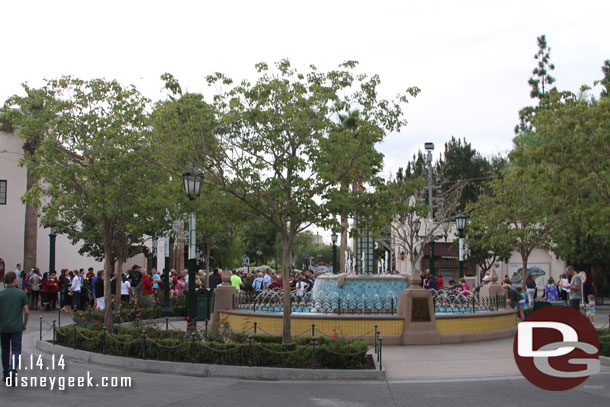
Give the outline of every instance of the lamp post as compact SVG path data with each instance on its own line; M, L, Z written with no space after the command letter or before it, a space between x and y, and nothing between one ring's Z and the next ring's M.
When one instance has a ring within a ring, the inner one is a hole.
M49 269L49 273L52 273L55 269L55 264L56 242L56 238L57 234L55 228L51 227L49 235L50 239Z
M195 277L197 269L196 260L196 219L194 211L190 212L189 227L189 239L188 262L188 295L187 314L192 324L196 324L197 316L197 302L195 290ZM203 176L193 169L189 169L183 175L183 180L186 194L189 200L193 200L200 195L202 186Z
M464 245L463 243L465 226L466 222L466 216L462 213L456 216L456 226L459 233L459 274L460 278L464 277L464 269L463 265L464 253Z
M335 230L332 230L331 238L333 246L333 273L337 275L337 244L338 236Z
M428 193L429 217L430 225L433 225L434 219L433 189L434 189L432 169L432 152L434 149L434 144L431 142L425 142L425 148L427 152L426 161L428 169L428 187L427 185ZM430 248L430 259L429 266L431 274L434 275L435 274L434 263L434 235L432 235L431 240L429 244Z
M167 233L164 244L164 275L163 273L164 291L163 314L166 316L174 316L170 306L169 283L169 257L170 239L170 235L171 234Z

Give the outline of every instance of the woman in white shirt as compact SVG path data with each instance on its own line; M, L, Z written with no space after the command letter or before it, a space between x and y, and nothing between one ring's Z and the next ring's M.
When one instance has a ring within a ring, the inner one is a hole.
M121 286L121 301L127 303L129 303L130 297L130 290L131 286L130 283L125 276L123 276Z
M71 282L70 290L72 293L72 310L76 311L80 310L80 303L81 283L81 279L77 270Z

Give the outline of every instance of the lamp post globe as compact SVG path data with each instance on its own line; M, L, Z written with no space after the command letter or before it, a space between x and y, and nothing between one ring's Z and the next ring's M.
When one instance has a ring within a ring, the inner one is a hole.
M194 169L188 169L182 176L186 195L190 200L194 200L195 198L200 196L203 180L203 176Z

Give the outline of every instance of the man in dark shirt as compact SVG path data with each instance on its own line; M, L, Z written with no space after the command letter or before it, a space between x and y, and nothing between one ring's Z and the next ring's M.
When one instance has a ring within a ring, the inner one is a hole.
M216 288L216 287L222 283L222 278L219 273L218 269L214 269L213 273L209 276L209 288L212 289Z
M16 371L18 367L18 361L21 354L22 332L26 330L29 316L29 300L25 292L17 288L18 280L15 272L9 271L4 277L5 290L0 291L0 328L1 352L3 375L3 379L5 384L10 375L11 379L11 384L15 384Z

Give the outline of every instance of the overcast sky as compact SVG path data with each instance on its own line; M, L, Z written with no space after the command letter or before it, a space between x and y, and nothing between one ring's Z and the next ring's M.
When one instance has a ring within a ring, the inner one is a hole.
M590 84L601 77L600 66L610 55L610 1L330 1L149 1L3 1L0 31L3 58L0 67L0 101L19 91L23 81L37 86L41 79L70 74L86 79L96 77L115 78L126 84L134 84L153 101L162 98L160 75L165 72L173 73L189 91L208 92L203 80L205 75L219 70L236 79L255 76L253 64L260 61L273 62L287 56L299 68L312 63L323 69L332 69L346 59L359 60L363 71L381 75L383 95L390 97L410 86L419 86L423 91L405 110L410 125L399 134L391 134L380 147L386 156L386 173L393 172L427 141L434 141L439 152L451 136L464 137L484 154L509 151L519 108L530 103L527 81L535 64L536 37L545 33L551 48L558 88L577 91L582 83Z

